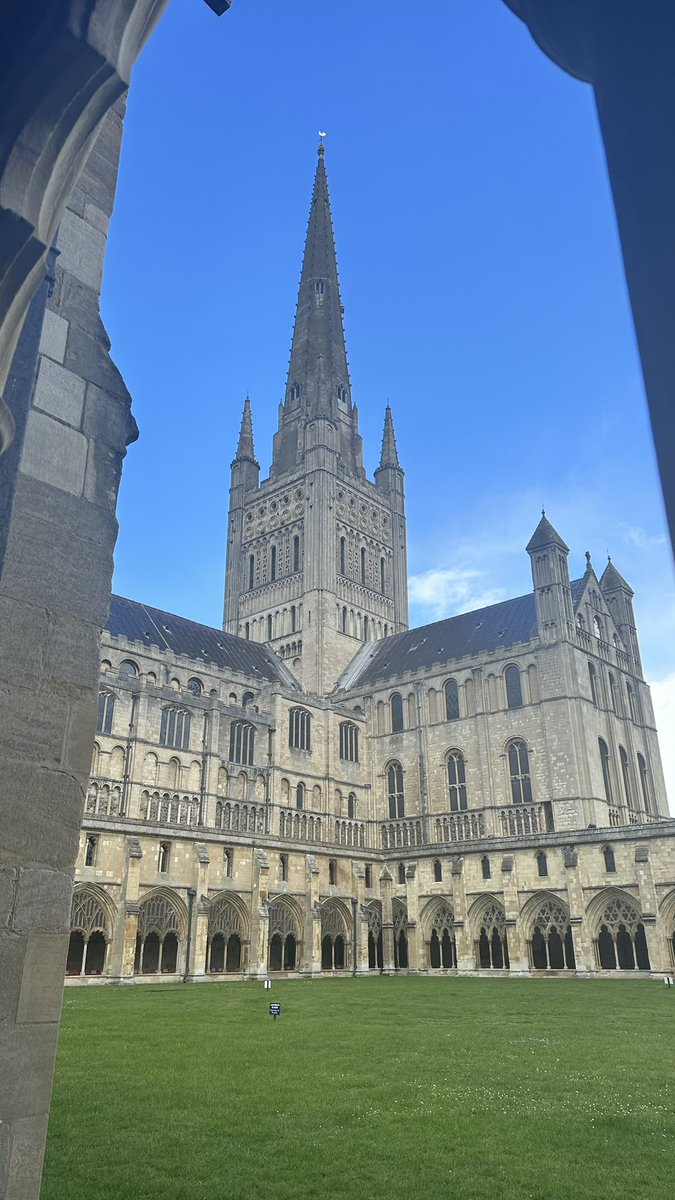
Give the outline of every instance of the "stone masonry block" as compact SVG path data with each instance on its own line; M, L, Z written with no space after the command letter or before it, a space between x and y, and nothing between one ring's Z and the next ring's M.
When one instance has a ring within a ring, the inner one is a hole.
M72 891L72 876L64 872L29 866L20 868L13 922L13 929L17 932L50 931L57 932L68 932Z
M110 216L94 203L87 198L85 205L84 217L87 222L96 229L107 236L110 220Z
M11 1122L47 1113L50 1099L54 1060L59 1026L55 1023L20 1026L0 1026L0 1059L4 1065L0 1078L0 1111L7 1114Z
M12 1123L11 1155L8 1166L6 1192L2 1193L6 1200L33 1200L39 1193L45 1142L47 1129L48 1116L35 1115ZM2 1176L0 1167L0 1181Z
M83 790L77 780L58 770L51 770L30 760L22 762L0 757L0 776L3 781L3 796L9 798L0 808L0 844L6 864L17 865L30 861L70 874L77 854L84 799ZM16 819L17 812L21 812L21 822Z
M130 440L136 433L136 427L130 412L129 404L94 384L90 383L87 388L84 411L83 430L87 435L94 437L100 442L123 454Z
M3 929L0 933L0 960L2 976L2 985L0 989L0 1026L15 1022L19 999L27 938Z
M73 212L66 210L63 215L58 234L58 246L60 250L59 268L72 274L77 278L100 293L102 282L102 273L106 242L105 235Z
M79 428L81 421L84 402L85 385L84 381L61 365L43 356L40 361L33 403L34 407L48 413L69 425Z
M77 431L61 424L45 413L32 410L28 418L21 468L24 473L74 495L81 494L85 476L87 452L87 439Z
M45 312L40 344L40 353L59 363L63 363L65 355L68 330L68 321L47 307Z
M65 970L68 942L68 934L56 935L49 933L32 933L27 940L16 1017L17 1024L57 1022L60 1016L62 992L62 982Z
M3 865L0 869L0 929L8 928L14 907L16 888L18 879L17 868Z

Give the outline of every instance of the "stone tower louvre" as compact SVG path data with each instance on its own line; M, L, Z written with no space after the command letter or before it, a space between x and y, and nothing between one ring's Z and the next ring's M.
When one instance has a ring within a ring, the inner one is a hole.
M378 639L408 628L405 508L403 472L399 464L391 411L387 406L381 460L373 483L365 477L357 408L352 402L323 144L320 146L314 183L297 304L285 398L280 407L269 478L261 483L254 455L251 410L247 397L236 457L232 464L224 620L225 631L271 645L313 693L328 694L362 642Z

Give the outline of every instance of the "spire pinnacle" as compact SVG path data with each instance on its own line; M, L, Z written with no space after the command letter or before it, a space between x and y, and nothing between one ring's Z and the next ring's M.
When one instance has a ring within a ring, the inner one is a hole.
M389 467L400 467L398 455L391 407L387 403L385 411L385 416L380 464L380 468Z
M245 399L241 423L239 438L236 455L236 461L243 460L256 461L253 440L252 417L251 407L249 395L247 394Z
M558 547L566 553L569 553L569 548L556 530L546 516L543 507L541 518L526 548L527 553L531 554L546 547L553 545Z

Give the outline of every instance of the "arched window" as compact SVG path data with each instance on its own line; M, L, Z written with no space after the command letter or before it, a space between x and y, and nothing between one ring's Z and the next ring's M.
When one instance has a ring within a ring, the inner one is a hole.
M244 691L242 698L242 707L246 708L250 704L252 704L255 698L253 691Z
M190 693L196 697L198 697L202 694L203 686L200 680L195 677L193 677L188 680L187 689Z
M605 846L602 851L603 855L605 870L608 873L615 873L616 871L615 857L613 849L609 846Z
M164 841L159 843L158 858L158 871L161 873L168 873L170 866L171 843Z
M364 615L363 622L363 640L368 642L369 634L369 619L367 615Z
M548 870L547 857L544 851L539 851L536 856L538 875L540 877L548 877Z
M442 865L440 859L435 859L433 863L433 876L434 882L442 882Z
M522 695L521 677L519 668L514 665L510 665L505 669L504 676L506 689L507 705L509 709L521 708L523 704Z
M346 575L346 539L343 535L340 539L339 548L339 570L341 575Z
M185 710L172 707L162 709L160 729L160 745L171 748L188 750L189 746L190 732L190 714Z
M362 547L360 553L360 569L361 583L365 585L366 584L367 562L367 556L365 547Z
M337 885L337 860L331 859L328 864L329 868L329 885Z
M638 772L640 781L643 804L645 813L649 815L652 811L650 782L647 765L644 756L640 753L637 754Z
M445 690L446 720L453 720L459 719L460 714L459 707L459 694L458 685L455 679L451 679L446 682L444 692Z
M273 620L271 614L267 616L267 641L271 640L273 636Z
M593 704L597 707L599 706L599 699L597 673L594 664L588 661L588 669L591 692L592 700Z
M467 801L465 762L463 752L456 750L448 754L447 763L450 811L457 812L466 810L468 806Z
M372 868L372 864L366 864L365 869L365 887L368 889L372 888L373 884Z
M248 589L253 590L255 583L255 555L250 553L248 560Z
M295 605L292 605L290 609L291 628L291 632L296 632L297 611Z
M134 970L135 974L175 973L177 968L180 928L180 918L176 908L168 896L154 893L140 904Z
M481 859L481 871L483 879L491 879L491 871L490 860L488 856L484 855Z
M301 568L300 551L300 537L296 535L293 539L293 572L299 572Z
M99 692L98 712L97 733L110 735L112 729L115 701L115 697L112 693L105 691Z
M342 610L341 619L341 625L342 633L346 634L348 631L348 611L346 606L343 606Z
M403 701L400 693L393 693L390 699L391 724L392 732L398 732L404 730Z
M279 876L281 882L288 882L288 854L280 854L279 859Z
M311 751L311 714L302 708L296 707L289 710L289 747L305 751Z
M630 717L633 721L637 721L637 709L634 690L632 684L628 681L626 681L626 689L628 702L628 706Z
M245 624L244 630L245 640L250 640L250 623L247 621Z
M305 787L304 783L300 782L296 785L296 810L303 810L305 801Z
M136 677L138 674L138 668L136 663L131 660L123 660L120 664L118 670L119 677Z
M626 806L630 809L633 809L633 802L629 763L627 752L623 746L619 746L619 752L623 787Z
M609 689L609 697L611 710L616 714L619 714L618 701L619 692L615 675L611 672L608 673Z
M609 751L606 743L603 738L599 738L598 743L602 769L603 781L605 796L608 806L614 803L613 798L609 759Z
M384 596L386 589L386 574L385 561L384 557L380 557L380 591Z
M596 636L599 640L604 640L604 636L603 627L602 623L598 615L593 615L593 624L594 632Z
M242 721L235 721L230 725L230 746L229 761L244 765L252 765L254 760L255 727L249 723Z
M390 819L402 818L405 814L403 772L402 765L398 762L392 762L387 769L387 786L389 815Z
M339 749L340 759L346 761L359 763L359 731L354 723L346 721L340 723L339 730Z
M270 549L270 581L275 581L277 572L277 550L275 545L272 545Z
M95 867L98 841L97 835L89 835L86 840L85 849L85 866L90 867Z
M71 912L71 929L66 968L66 975L101 975L104 971L107 947L107 924L105 911L98 897L86 888L76 888L73 896Z
M347 800L347 814L349 819L354 819L356 816L356 795L353 793L349 793Z
M405 884L406 880L406 871L404 862L398 862L398 881L399 885Z
M523 740L519 739L510 743L508 750L508 759L513 804L525 803L532 803L532 791L528 748Z
M301 386L299 382L295 381L291 387L290 392L290 397L293 402L297 402L299 400L301 393Z

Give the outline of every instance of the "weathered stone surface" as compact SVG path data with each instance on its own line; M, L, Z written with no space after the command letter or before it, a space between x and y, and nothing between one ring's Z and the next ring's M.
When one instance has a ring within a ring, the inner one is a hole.
M27 933L51 931L55 933L66 932L69 927L68 922L70 899L72 888L72 877L62 872L27 866L20 868L17 889L13 925L14 931Z
M68 935L42 932L28 935L20 982L16 1019L19 1024L58 1022L61 1010L62 990L58 985L63 980L68 944Z
M79 496L83 490L88 446L86 438L76 430L64 425L42 412L32 410L28 419L22 464L22 472L52 486Z
M13 912L18 874L16 867L0 866L0 929L9 928Z
M84 404L85 381L50 358L43 357L40 364L33 403L34 407L55 416L61 421L76 428L80 426Z
M74 212L67 210L64 214L59 228L58 245L61 255L60 266L82 282L98 292L101 288L103 263L105 248L105 235L101 230L92 226L86 218L80 217Z
M39 1193L48 1119L46 1115L23 1118L12 1123L11 1157L8 1166L5 1200L35 1200Z
M40 353L59 363L63 363L65 355L68 330L68 322L51 309L46 308L40 343Z
M28 1117L45 1115L48 1111L58 1030L58 1026L56 1022L47 1024L23 1025L0 1025L0 1059L3 1063L2 1092L13 1096L12 1124Z

